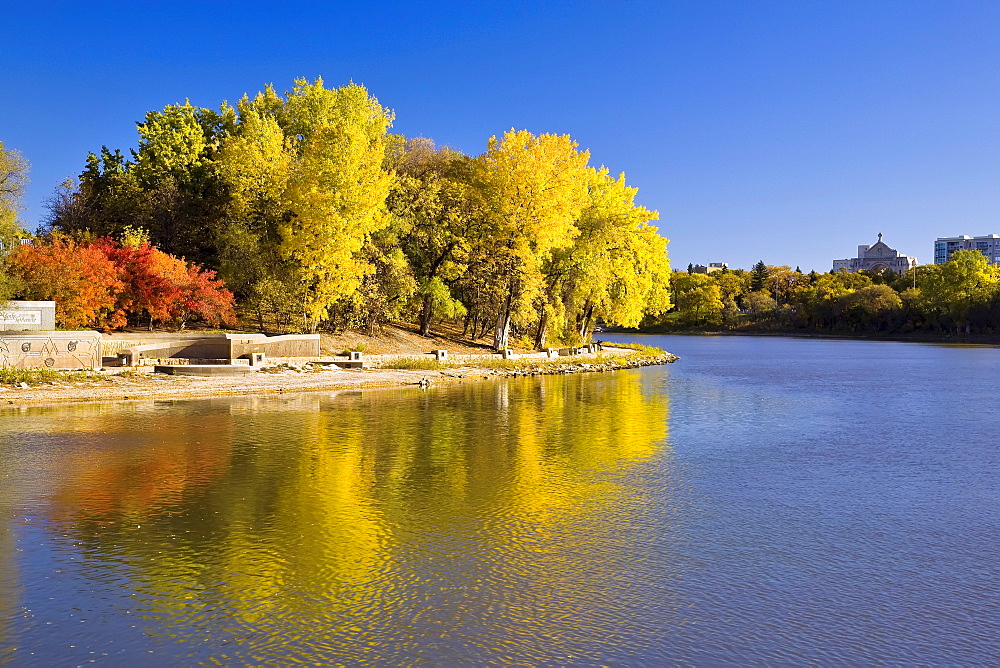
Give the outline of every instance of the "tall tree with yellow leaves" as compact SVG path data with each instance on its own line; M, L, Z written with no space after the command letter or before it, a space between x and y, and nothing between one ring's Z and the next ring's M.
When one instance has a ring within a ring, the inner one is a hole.
M17 222L21 208L21 202L27 182L28 163L17 151L5 148L0 140L0 260L18 245L18 239L25 233ZM5 270L4 263L0 262L0 301L5 300L16 292L20 284Z
M273 113L266 106L244 98L239 104L240 118L239 131L229 138L221 151L218 162L219 172L228 189L229 199L225 224L220 232L220 267L226 282L250 311L256 314L259 327L264 330L266 320L273 318L277 323L301 312L301 300L294 274L279 252L280 238L279 225L289 210L286 193L290 173L295 160L294 142L287 140Z
M627 185L624 174L614 179L603 166L600 170L590 170L588 203L578 221L579 235L571 246L557 250L545 265L546 285L546 303L541 313L535 342L537 347L544 347L549 323L555 318L561 318L560 338L567 340L587 340L598 317L610 324L629 327L637 327L644 315L656 315L670 309L670 269L666 251L667 242L649 222L658 218L658 213L633 203L638 189Z
M339 89L325 89L321 78L311 83L299 78L285 105L285 131L298 140L298 156L290 172L286 194L289 213L279 226L281 256L294 266L302 292L305 315L312 330L327 316L330 305L354 293L370 266L357 255L370 235L389 224L385 203L393 177L382 168L388 129L393 115L362 87L351 83Z
M240 123L221 151L219 170L229 187L231 200L222 253L224 273L239 293L257 304L257 311L287 312L293 301L302 315L304 327L314 331L335 303L350 297L373 268L361 252L370 236L388 224L385 202L393 176L383 168L387 132L393 117L361 85L349 84L338 89L327 89L320 78L311 83L300 78L284 99L271 86L251 100L245 98L239 103Z
M477 179L489 220L489 229L479 249L479 270L490 273L491 294L487 297L489 307L495 315L494 346L497 350L508 348L511 325L516 320L524 325L535 320L536 314L533 304L542 287L542 264L554 250L569 246L579 231L575 223L588 201L588 151L577 151L577 144L567 135L534 134L510 129L501 139L491 138L486 152L477 159Z

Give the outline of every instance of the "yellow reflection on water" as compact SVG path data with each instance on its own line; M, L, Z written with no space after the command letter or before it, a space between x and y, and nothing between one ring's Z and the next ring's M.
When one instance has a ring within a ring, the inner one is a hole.
M87 563L135 594L152 633L194 639L207 632L221 640L238 637L249 658L289 660L348 655L367 643L380 644L389 627L413 639L431 630L443 637L485 614L521 630L498 642L526 642L525 638L558 637L565 625L587 619L595 597L606 596L627 565L611 565L631 508L638 503L612 476L667 449L668 398L636 372L475 383L415 391L184 402L132 414L125 427L104 409L73 414L72 429L62 413L38 414L28 431L64 430L50 465L49 518L84 545Z

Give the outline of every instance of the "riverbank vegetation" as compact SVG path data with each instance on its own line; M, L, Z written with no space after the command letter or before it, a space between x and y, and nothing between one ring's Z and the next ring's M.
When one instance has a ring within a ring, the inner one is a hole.
M108 376L95 371L80 369L75 370L53 369L43 367L35 368L19 368L8 366L0 366L0 385L9 385L21 387L34 386L45 384L51 385L80 382L84 382L88 385L95 381L106 381Z
M958 251L947 264L922 266L902 276L888 270L881 272L803 273L786 266L766 266L762 261L749 270L726 270L710 273L674 272L669 279L675 307L664 316L645 320L644 329L652 331L717 331L849 333L861 335L934 334L971 334L994 335L1000 332L1000 267L991 266L985 256L977 251Z
M619 344L613 346L622 350L611 350L582 358L578 356L563 356L551 358L528 357L507 359L497 358L478 358L474 360L440 360L422 356L403 356L374 361L373 367L383 369L416 370L430 370L439 371L447 369L473 368L484 371L538 374L568 372L579 370L607 370L674 362L677 357L656 347Z
M310 331L351 328L372 332L390 322L416 322L424 336L442 319L460 320L466 336L475 340L491 332L493 348L571 345L587 340L597 321L631 328L671 307L666 241L650 223L659 215L635 203L636 189L604 168L589 167L590 155L567 136L511 130L489 140L483 154L472 157L422 138L410 139L389 133L394 116L359 84L328 89L322 80L300 80L283 96L270 86L256 95L212 109L177 103L149 113L138 125L138 148L129 155L106 148L88 156L80 179L64 183L51 201L49 217L30 247L9 249L0 281L10 296L56 300L60 326L112 329L140 323L233 322L271 331Z

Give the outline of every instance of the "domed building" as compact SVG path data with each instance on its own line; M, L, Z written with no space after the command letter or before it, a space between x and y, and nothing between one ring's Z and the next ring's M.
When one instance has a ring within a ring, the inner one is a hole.
M883 242L881 233L879 233L877 243L873 245L858 245L858 257L833 261L833 272L843 271L854 272L863 270L872 271L883 271L888 268L897 274L902 274L917 266L917 258L909 256L904 256Z

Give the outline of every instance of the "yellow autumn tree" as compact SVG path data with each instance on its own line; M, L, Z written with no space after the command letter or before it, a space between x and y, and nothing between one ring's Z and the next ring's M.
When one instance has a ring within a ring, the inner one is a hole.
M392 114L371 97L363 86L350 84L339 89L325 89L321 78L310 84L300 78L285 104L286 131L299 140L297 161L291 169L286 196L290 214L279 225L281 255L294 266L302 292L305 315L313 330L327 314L329 307L339 299L348 297L359 286L368 266L358 255L369 235L387 225L388 219L385 203L393 177L382 168L387 131L392 121Z
M231 198L222 254L224 272L245 301L261 315L266 311L280 318L294 308L302 315L303 327L314 331L336 301L350 298L372 267L361 252L371 235L386 226L388 219L385 202L393 176L382 167L391 115L364 87L352 83L335 90L326 88L321 78L311 82L298 78L292 91L282 98L269 86L251 101L245 97L238 105L240 123L221 151L220 168Z
M18 238L26 234L18 222L18 215L22 207L21 201L27 184L28 163L17 150L7 149L0 140L0 261L4 258L9 251L17 246ZM8 274L2 261L0 263L0 301L4 301L17 291L18 286L13 277Z
M658 218L658 213L634 203L638 189L627 185L624 174L614 179L603 166L600 170L590 170L588 202L578 220L579 235L571 246L557 250L546 264L546 303L540 318L535 342L538 347L544 347L550 320L562 319L561 339L586 341L598 317L610 324L628 327L636 327L645 315L658 315L671 307L669 286L670 268L666 250L667 242L649 222Z
M567 135L534 135L526 130L518 131L511 129L500 139L490 138L486 152L477 159L477 179L489 220L489 230L483 237L476 269L490 276L489 308L495 315L494 348L508 348L511 325L515 320L524 326L536 319L534 301L542 287L542 264L554 250L569 246L578 233L576 222L588 199L588 151L577 151L577 144Z
M265 317L283 313L287 316L301 307L298 285L288 263L282 261L279 251L279 224L289 210L286 194L289 178L295 159L295 141L286 138L269 104L268 94L261 94L252 102L245 97L239 104L240 120L239 131L225 143L218 160L219 172L229 191L229 197L226 224L220 234L220 266L227 285L240 297L243 304L257 316L259 326L264 329Z

